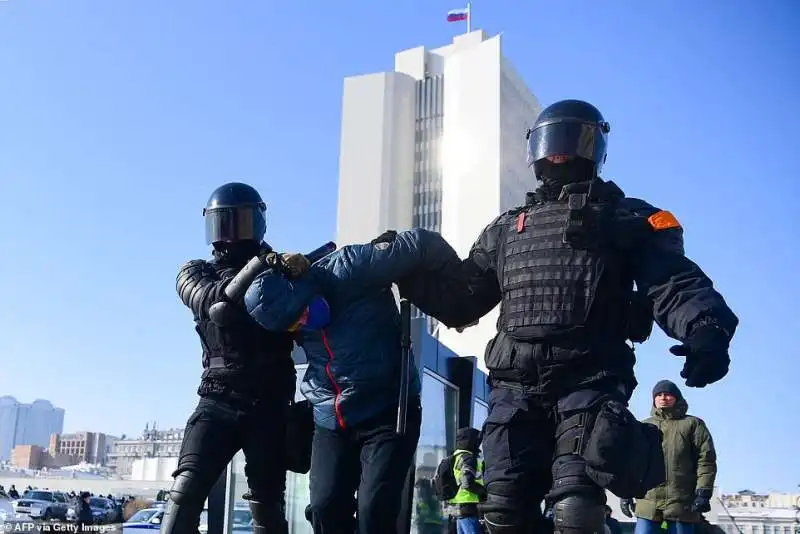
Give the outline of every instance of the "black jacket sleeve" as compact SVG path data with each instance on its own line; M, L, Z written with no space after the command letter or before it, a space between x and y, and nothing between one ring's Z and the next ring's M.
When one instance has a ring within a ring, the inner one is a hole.
M509 220L507 215L501 215L485 228L473 245L467 258L450 264L437 272L414 276L401 280L398 284L401 293L425 313L437 319L449 327L461 327L474 323L498 304L501 296L497 273L497 249L502 230Z
M176 281L176 289L181 300L192 312L198 318L207 318L209 308L215 303L222 299L225 288L235 274L234 270L224 270L220 273L208 262L201 260L191 260L182 266L178 273Z
M648 232L633 247L632 265L637 288L648 296L652 303L654 318L667 335L681 342L686 341L695 325L712 323L721 327L731 338L738 324L738 319L714 287L711 279L693 262L684 255L683 229L669 212L660 210L639 199L625 198L619 204L623 217L639 217L647 221Z

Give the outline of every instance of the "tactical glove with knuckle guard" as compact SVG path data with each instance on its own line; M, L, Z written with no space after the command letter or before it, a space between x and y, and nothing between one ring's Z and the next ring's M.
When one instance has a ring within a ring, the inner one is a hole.
M669 349L672 354L685 357L686 361L680 376L685 379L687 387L704 387L721 379L728 373L730 362L728 351L729 345L729 335L717 325L708 324L696 327L692 332L689 337L683 344L674 346Z

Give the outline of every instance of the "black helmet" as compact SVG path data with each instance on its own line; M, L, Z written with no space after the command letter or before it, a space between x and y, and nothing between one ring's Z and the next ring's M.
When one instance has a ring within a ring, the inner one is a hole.
M207 244L221 244L248 241L261 242L266 232L266 206L257 190L250 185L235 182L225 184L217 188L211 195L203 212L206 224L206 238Z
M579 158L590 164L593 169L593 177L598 175L606 159L607 139L610 127L598 109L585 101L577 100L562 100L548 106L539 115L534 125L527 133L527 162L529 167L533 166L537 178L541 179L544 171L552 162L554 156L562 156L572 160Z

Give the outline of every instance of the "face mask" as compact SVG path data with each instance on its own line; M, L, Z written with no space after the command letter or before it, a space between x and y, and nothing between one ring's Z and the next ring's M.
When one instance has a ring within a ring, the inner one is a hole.
M312 301L306 308L300 318L289 328L289 332L294 332L302 329L311 330L318 330L326 327L330 321L330 308L327 302L323 297L317 296Z

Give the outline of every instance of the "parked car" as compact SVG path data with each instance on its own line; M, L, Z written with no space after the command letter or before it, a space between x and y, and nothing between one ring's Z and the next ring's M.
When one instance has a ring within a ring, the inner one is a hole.
M123 530L123 534L145 534L141 531L154 530L159 530L165 511L162 506L157 508L150 508L139 510L126 522L122 524ZM207 532L207 510L202 510L200 519L199 530L202 534Z
M112 502L105 498L91 497L89 503L95 524L106 524L113 523L116 517L116 507Z
M26 515L33 519L38 519L47 520L54 519L67 520L68 501L65 494L61 492L46 490L32 490L25 492L24 496L17 500L12 502L12 508L17 516L22 515Z
M247 505L241 506L237 503L234 507L234 510L231 518L232 520L232 531L238 534L243 534L247 532L253 532L253 527L252 514Z

